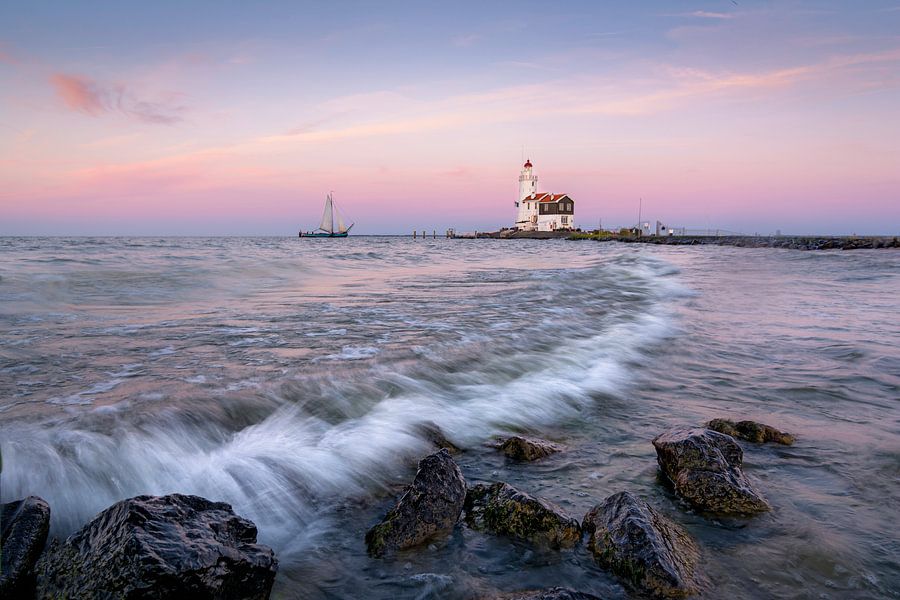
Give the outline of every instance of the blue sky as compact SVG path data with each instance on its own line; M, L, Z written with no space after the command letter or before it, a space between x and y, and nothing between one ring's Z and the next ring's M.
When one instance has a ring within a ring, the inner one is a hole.
M534 162L544 190L572 194L581 224L631 225L637 198L644 198L647 216L676 225L717 227L748 232L896 233L900 219L900 123L900 2L755 2L718 2L260 3L6 2L0 13L0 234L287 234L314 225L326 191L334 190L362 233L401 233L416 228L488 229L510 224L523 147Z

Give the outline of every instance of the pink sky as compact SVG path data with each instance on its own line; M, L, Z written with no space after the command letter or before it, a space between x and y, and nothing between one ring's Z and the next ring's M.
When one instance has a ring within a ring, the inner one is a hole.
M492 229L511 224L522 152L532 159L544 191L569 193L576 201L576 221L584 227L632 225L640 197L645 218L676 226L721 228L739 232L899 233L900 217L900 7L878 3L810 9L804 5L709 2L672 12L670 2L625 9L600 3L492 8L473 23L428 11L295 14L293 5L274 8L268 18L234 9L211 20L197 7L177 23L147 7L109 15L109 29L92 30L91 9L66 15L9 6L0 26L0 234L294 234L317 223L326 191L331 190L360 233L406 233L413 229Z

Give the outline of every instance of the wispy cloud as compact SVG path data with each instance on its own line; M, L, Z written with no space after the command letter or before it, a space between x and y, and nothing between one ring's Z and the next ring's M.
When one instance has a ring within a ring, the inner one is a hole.
M56 73L50 79L60 99L70 108L93 116L97 116L109 110L106 93L102 90L92 80L79 76Z
M705 11L701 10L697 10L690 13L690 15L698 18L717 19L731 19L735 17L735 14L726 13Z
M883 52L834 56L821 62L757 72L718 72L686 67L661 68L661 75L651 82L643 78L630 83L619 79L612 81L604 78L550 81L538 84L515 86L449 97L439 102L423 103L388 91L335 99L326 104L343 108L350 121L325 128L306 128L291 130L288 134L263 136L251 142L250 146L291 143L323 143L346 139L410 134L482 124L500 123L562 115L590 114L625 117L658 114L704 98L715 99L730 95L742 98L756 98L807 82L848 77L849 69L871 64L886 64L900 61L900 48ZM361 103L372 109L364 112L348 109Z
M549 70L548 66L536 62L520 61L509 60L507 61L500 61L493 64L498 67L505 68L524 69Z
M630 31L603 31L601 32L593 32L585 35L586 37L593 38L598 38L613 37L622 35Z
M700 10L695 10L695 11L680 13L668 13L661 16L674 17L691 17L705 19L727 20L735 18L737 15L733 13L716 12Z
M62 73L56 73L49 77L57 95L67 107L74 111L80 112L96 117L107 114L118 113L146 123L163 124L174 124L183 120L182 114L186 108L169 100L146 100L138 97L124 85L106 86L86 76Z
M338 112L329 116L313 120L308 121L292 128L285 132L285 135L301 135L315 131L324 125L347 114L347 112Z

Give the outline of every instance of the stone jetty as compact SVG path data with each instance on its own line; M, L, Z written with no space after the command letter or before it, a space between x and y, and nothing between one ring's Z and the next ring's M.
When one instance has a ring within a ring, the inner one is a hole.
M855 236L840 237L828 236L710 236L661 236L619 237L603 238L610 241L615 240L627 243L639 243L659 245L712 245L757 248L778 248L802 250L843 250L866 249L900 248L900 237L874 236L859 237Z

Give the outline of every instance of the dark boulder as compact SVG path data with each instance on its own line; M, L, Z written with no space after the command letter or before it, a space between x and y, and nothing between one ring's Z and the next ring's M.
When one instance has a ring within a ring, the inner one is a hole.
M581 539L580 525L577 520L565 514L562 509L548 501L533 497L503 482L490 485L479 484L470 489L466 497L466 522L475 529L485 529L494 533L512 537L553 548L571 548Z
M195 496L175 494L166 496L139 496L118 502L96 516L92 521L61 544L53 544L38 564L37 598L118 598L141 599L188 598L205 599L265 599L269 597L277 569L277 561L271 548L256 543L257 529L253 523L235 514L230 505Z
M678 525L657 512L644 501L630 492L620 492L609 497L589 511L583 520L583 529L589 535L588 546L598 564L614 573L637 591L659 598L681 598L697 593L701 583L695 571L699 560L699 551L692 538Z
M416 431L418 435L424 438L432 444L436 449L447 449L450 454L457 454L463 451L447 438L441 428L436 424L430 421L426 422L420 423L416 426Z
M761 494L756 491L742 470L742 450L732 437L708 429L696 428L673 429L656 437L652 442L657 452L658 463L663 473L673 485L676 493L698 509L721 514L750 514L770 510L770 506Z
M737 438L757 443L773 442L785 445L792 445L795 440L794 436L788 433L782 432L768 425L748 420L740 421L736 423L726 419L714 419L705 426L715 431Z
M34 584L34 567L46 543L50 520L50 507L43 499L34 496L30 496L25 499L3 504L0 519L0 598L28 597L32 595Z
M406 490L395 507L389 511L382 521L368 531L365 538L369 553L377 557L420 544L439 534L452 531L462 511L466 495L466 484L461 472L445 448L420 461L414 481Z
M522 592L518 592L506 595L496 597L497 600L596 600L601 600L599 597L567 588L559 587L555 587L549 589L536 591Z
M561 446L544 440L519 436L513 436L500 443L499 448L506 456L516 460L533 461L561 451Z

